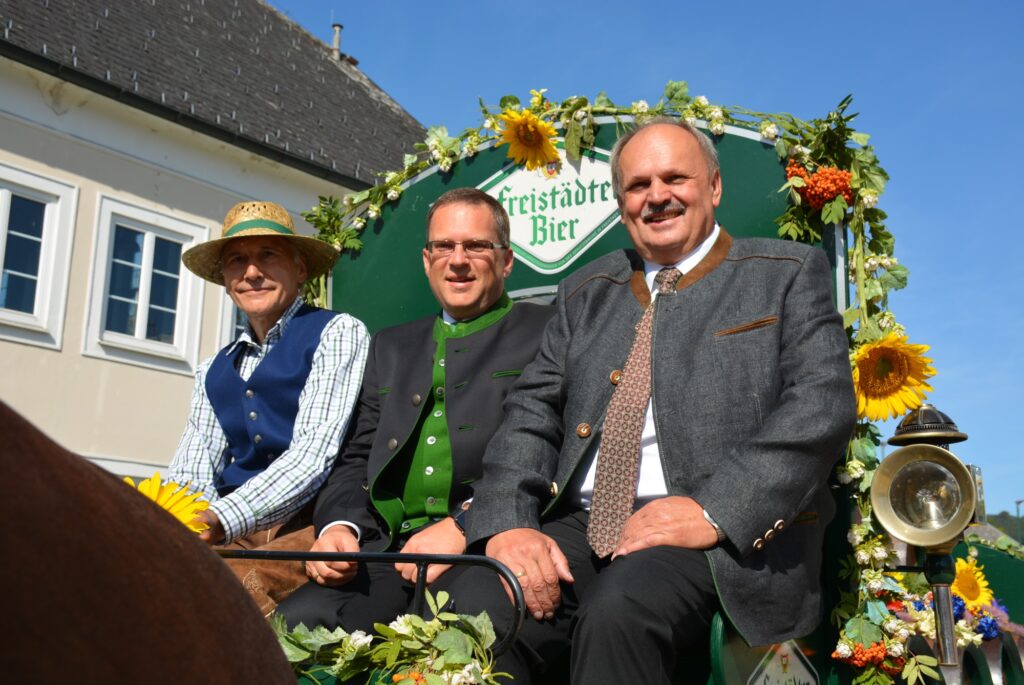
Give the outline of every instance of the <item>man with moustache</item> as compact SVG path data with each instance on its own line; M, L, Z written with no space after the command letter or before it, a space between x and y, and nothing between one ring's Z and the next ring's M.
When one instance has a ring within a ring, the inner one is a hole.
M831 299L828 261L820 249L779 240L733 240L714 219L723 191L714 144L686 123L660 117L642 124L618 140L611 157L613 184L622 218L635 249L612 253L580 269L560 284L555 313L537 356L506 401L506 419L488 447L468 522L467 539L513 570L520 579L531 615L512 650L497 665L525 683L571 647L571 683L670 683L679 653L706 653L712 616L721 609L750 645L769 644L811 632L820 619L819 573L823 533L835 507L825 481L851 435L855 410L846 336ZM471 568L450 589L460 612L489 611L497 627L510 607L498 581ZM699 659L685 664L690 677L702 667Z
M193 273L224 288L248 321L239 338L201 365L197 372L189 417L167 478L203 492L211 507L198 516L210 527L200 535L206 543L251 549L288 536L301 549L313 539L306 508L330 473L356 400L370 338L364 325L353 317L304 305L301 295L302 283L331 269L338 252L324 241L296 234L288 211L275 203L254 201L236 204L225 217L222 236L185 251L181 260ZM302 582L301 565L264 565L258 573L252 562L228 562L260 604L270 601L267 594L286 593Z
M502 402L515 380L535 355L544 326L553 312L549 306L511 302L503 287L513 265L508 216L499 203L484 192L468 187L445 192L427 214L427 241L422 253L425 274L441 310L439 314L381 331L373 337L359 401L355 429L345 445L329 481L317 500L314 516L318 538L311 551L336 552L400 550L404 552L456 554L465 552L464 522L485 447L502 419ZM371 630L374 622L387 622L407 611L417 572L415 564L371 565L342 562L309 562L306 566L311 581L277 607L292 627L298 624ZM425 581L432 584L448 567L430 565Z

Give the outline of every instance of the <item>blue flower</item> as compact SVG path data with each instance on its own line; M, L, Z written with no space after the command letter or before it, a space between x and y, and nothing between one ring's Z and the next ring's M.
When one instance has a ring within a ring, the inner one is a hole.
M998 624L995 618L989 615L983 615L978 621L975 632L981 634L984 640L992 640L999 636L1001 632Z
M954 620L958 621L964 618L966 603L962 598L954 594L952 597L953 614Z
M925 603L920 600L913 600L913 605L916 611L923 611L926 607Z

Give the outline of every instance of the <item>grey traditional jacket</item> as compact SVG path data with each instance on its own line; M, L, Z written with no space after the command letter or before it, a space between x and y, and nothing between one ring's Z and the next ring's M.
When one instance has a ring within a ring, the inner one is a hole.
M317 499L313 518L318 532L330 522L345 520L358 524L364 530L364 549L382 549L390 546L401 516L389 519L374 507L369 493L371 484L384 478L394 483L404 482L409 466L396 457L418 422L423 402L431 392L435 345L432 332L436 317L428 317L377 332L372 338L352 432L346 440L332 474ZM447 416L452 454L452 485L449 502L461 502L472 496L472 483L479 478L482 454L503 417L502 403L517 377L536 354L544 327L553 314L553 307L517 302L503 318L479 332L447 341L445 375Z
M705 260L681 278L675 293L655 298L652 351L652 393L657 440L669 494L690 496L706 509L727 534L727 541L707 554L726 615L750 644L767 644L811 632L821 616L820 565L824 529L835 511L826 480L849 440L856 414L846 335L832 301L828 262L822 250L781 240L735 240L723 231ZM538 357L524 372L506 401L506 420L488 447L467 525L470 543L516 527L539 527L541 517L559 505L572 476L588 466L584 457L599 436L613 388L612 374L623 367L643 311L650 301L641 259L633 251L620 251L595 261L568 277L559 288L554 319L546 330Z

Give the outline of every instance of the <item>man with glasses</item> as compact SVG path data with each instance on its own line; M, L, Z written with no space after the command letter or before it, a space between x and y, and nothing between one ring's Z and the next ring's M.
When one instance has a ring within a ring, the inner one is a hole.
M552 312L549 306L511 302L503 286L513 267L508 215L498 202L482 191L465 187L444 193L427 214L427 242L422 254L425 274L441 310L440 314L381 331L373 337L358 406L356 423L327 485L317 499L314 520L318 537L311 550L333 552L401 550L410 553L463 554L466 545L462 522L472 497L472 484L480 475L480 461L487 443L503 418L502 404L507 392L537 351L543 329ZM375 622L388 622L407 610L418 569L413 564L396 565L311 562L305 565L311 581L277 607L289 623L370 630ZM448 567L430 565L426 582L436 580Z

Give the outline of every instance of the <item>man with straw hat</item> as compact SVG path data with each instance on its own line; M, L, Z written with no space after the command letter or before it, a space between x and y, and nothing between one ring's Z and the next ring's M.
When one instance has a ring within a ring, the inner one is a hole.
M368 349L368 333L364 325L353 317L307 306L300 295L304 282L328 271L338 255L331 244L296 234L288 211L272 202L253 201L236 204L226 216L221 237L193 247L181 256L186 267L201 278L222 286L249 322L239 338L202 364L197 372L189 417L168 477L202 492L212 505L201 516L210 528L200 535L205 542L253 549L283 535L303 531L294 541L295 549L307 549L313 538L305 505L315 497L331 470L357 398ZM303 577L300 563L292 570L300 581ZM245 579L246 584L260 584L254 579Z

